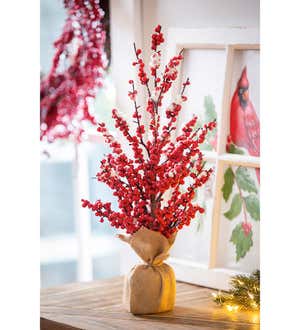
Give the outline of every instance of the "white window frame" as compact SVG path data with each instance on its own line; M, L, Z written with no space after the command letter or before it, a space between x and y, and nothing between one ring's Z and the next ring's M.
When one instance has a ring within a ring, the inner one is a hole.
M174 28L168 30L167 38L166 59L170 58L176 54L182 49L186 50L191 49L224 49L226 53L226 58L223 91L223 96L221 108L218 112L218 142L216 151L203 151L204 158L215 163L215 174L212 222L210 242L209 259L208 265L179 258L170 258L169 261L174 268L178 280L219 289L227 290L230 277L243 272L230 269L217 267L217 258L219 238L219 232L221 217L221 204L222 200L221 187L223 183L224 169L226 165L241 166L256 168L260 168L260 158L246 155L230 154L226 153L226 135L228 131L230 102L231 98L231 88L233 65L234 50L259 50L259 30L253 28L183 29ZM179 94L180 83L180 78L174 87L171 94L173 98Z
M73 168L72 175L73 194L74 206L74 215L75 233L69 234L52 235L48 237L41 238L40 243L40 261L41 265L46 265L71 261L76 261L77 275L77 281L83 282L93 280L93 258L105 256L113 252L119 252L121 244L116 244L116 238L109 235L105 235L100 237L91 233L91 212L81 207L81 198L89 199L89 185L91 175L88 170L88 156L86 148L81 144L73 144L73 151L70 144L67 150L59 146L47 145L47 150L49 148L50 158L42 158L41 162L55 163L70 162ZM87 138L82 142L100 143L104 143L103 138L93 130L87 134ZM42 145L42 151L46 147Z

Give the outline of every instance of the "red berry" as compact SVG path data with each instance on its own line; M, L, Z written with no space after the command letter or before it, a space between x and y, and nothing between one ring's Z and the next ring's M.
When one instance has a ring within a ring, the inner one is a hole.
M161 25L157 25L155 29L155 32L160 33L161 29Z

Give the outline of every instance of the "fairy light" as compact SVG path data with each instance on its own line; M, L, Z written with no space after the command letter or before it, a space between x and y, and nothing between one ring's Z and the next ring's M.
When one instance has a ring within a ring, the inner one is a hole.
M227 310L230 312L236 312L239 308L239 306L235 305L225 305Z
M249 292L248 293L249 298L253 300L254 298L253 294Z
M256 312L259 312L260 304L260 273L261 272L257 271L249 276L242 275L238 275L231 278L231 284L232 288L227 292L220 292L222 291L212 293L213 301L219 305L225 307L228 312L234 312L240 310L244 310Z
M254 311L253 313L252 311L251 318L251 322L254 323L259 323L260 317L260 315L258 311Z

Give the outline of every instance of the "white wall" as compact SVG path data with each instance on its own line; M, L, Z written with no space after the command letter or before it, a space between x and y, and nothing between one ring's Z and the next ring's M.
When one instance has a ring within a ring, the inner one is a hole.
M110 18L111 40L111 64L113 79L116 88L117 96L117 108L122 111L127 112L132 105L127 95L129 89L128 80L133 78L135 70L133 68L131 64L135 59L133 48L133 41L140 45L142 37L141 32L142 31L141 22L142 17L141 0L110 0Z
M149 28L149 27L158 23L167 27L182 27L189 28L212 27L258 27L259 21L259 0L142 0L143 13L144 17L144 26L146 34Z
M220 27L259 27L259 12L260 0L142 0L142 22L144 42L144 49L149 48L150 38L153 28L158 24L162 25L164 31L171 27L184 28L205 28L209 27L213 28Z
M259 27L259 0L111 0L110 4L111 22L112 66L113 75L117 93L117 106L126 112L130 106L127 95L128 87L128 81L133 75L133 71L130 65L134 57L132 44L134 40L138 47L144 48L146 63L148 62L150 47L150 37L154 28L157 24L161 24L165 33L169 27L183 28L224 27Z

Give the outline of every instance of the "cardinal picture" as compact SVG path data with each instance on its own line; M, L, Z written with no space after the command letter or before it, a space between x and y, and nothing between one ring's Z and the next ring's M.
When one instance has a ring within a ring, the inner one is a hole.
M251 156L260 156L260 122L256 112L250 98L249 91L249 82L247 76L247 69L248 68L244 67L233 96L231 101L230 122L230 135L233 143L239 147L245 148ZM256 169L256 174L259 183L260 181L260 173L259 169Z

